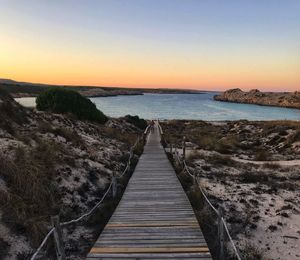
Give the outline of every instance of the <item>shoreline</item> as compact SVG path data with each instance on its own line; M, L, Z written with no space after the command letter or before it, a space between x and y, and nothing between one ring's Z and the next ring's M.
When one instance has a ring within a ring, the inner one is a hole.
M157 94L164 95L176 94L177 95L202 95L208 93L203 91L199 92L195 92L184 91L180 92L180 90L178 93L170 91L171 92L159 92L161 91L154 92L156 91L151 92L133 93L116 93L96 94L87 94L84 92L79 91L79 93L83 96L90 98L103 97L107 97L126 96L132 96L153 95ZM35 98L39 95L38 94L18 93L11 93L11 96L14 98Z

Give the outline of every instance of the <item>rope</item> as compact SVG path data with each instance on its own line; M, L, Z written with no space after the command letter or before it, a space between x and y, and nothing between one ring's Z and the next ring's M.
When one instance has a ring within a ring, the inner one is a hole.
M175 150L175 154L176 158L174 159L177 159L178 162L181 163L180 156L179 158L178 152L176 147Z
M230 234L226 223L223 217L221 219L224 226L226 232L228 236L233 248L237 258L239 259L237 260L241 260L241 258L236 247L232 238Z
M163 135L163 131L161 125L159 124L159 120L157 120L159 129L161 135Z
M90 210L84 214L77 218L66 222L63 222L60 224L62 228L63 227L70 224L79 222L80 221L86 217L90 216L101 204L104 200L112 187L113 181L112 183L112 179L109 185L109 186L99 202ZM53 233L55 228L53 226L53 228L49 230L49 231L43 240L40 245L30 259L33 260L35 259L40 252L43 247L52 233ZM135 148L139 142L140 141L140 137L138 137L135 143L130 149L130 154L126 167L120 176L117 177L120 178L127 172L127 171L130 166L130 162L133 156L133 152ZM148 126L143 134L147 134L149 127L150 126Z
M217 215L219 214L218 211L212 204L201 187L201 186L198 181L198 179L196 179L197 183L202 194L205 199L209 205L214 211ZM191 177L195 178L195 175L190 172L187 165L185 160L183 160L183 166L184 164L183 170L185 170ZM180 158L179 159L177 152L178 154L177 148L175 151L175 154L179 162L181 163Z
M48 233L43 240L40 245L37 249L35 253L34 253L30 259L33 260L35 259L40 252L43 247L52 233L53 233L55 228L53 227Z
M198 185L201 192L201 193L209 205L218 216L219 214L218 210L214 207L204 192L201 186L198 182L198 179L197 181Z
M76 219L71 220L66 222L64 222L60 224L62 227L70 224L73 223L79 222L79 221L93 213L94 210L99 207L99 206L103 201L107 195L110 190L112 186L112 182L110 182L110 184L107 190L99 202L89 211ZM50 236L54 231L55 228L53 227L48 233L45 237L40 245L34 254L32 255L31 260L34 260L41 250L42 248L45 244Z
M127 171L130 166L129 162L128 164L127 162L126 167L122 173L121 175L117 176L118 179L123 177L124 175Z
M107 195L110 190L112 186L112 181L111 181L109 186L107 190L99 202L89 211L76 219L71 220L66 222L62 222L61 225L61 226L65 226L73 223L79 222L79 221L93 213L93 211L99 207L99 206L103 201Z
M133 152L140 140L140 137L138 137L135 143L130 149L130 155L129 157L125 168L121 175L117 176L118 179L123 177L125 173L126 173L130 166L130 163L134 153Z
M221 220L225 229L236 256L238 260L241 260L241 258L236 247L232 238L230 234L226 223L223 217L221 217ZM217 209L215 208L206 195L197 178L196 179L197 183L201 193L210 207L211 207L216 214L218 217L219 215L219 213ZM187 172L191 177L195 178L195 175L190 172L187 165L185 160L183 160L183 170ZM178 152L176 147L175 149L175 156L177 160L181 163L180 157L178 156Z
M190 172L188 168L185 160L183 160L184 167L184 171L185 169L186 171L191 177L195 178L195 175L191 173Z
M144 133L145 136L147 134L150 127L150 125L148 125L145 130Z

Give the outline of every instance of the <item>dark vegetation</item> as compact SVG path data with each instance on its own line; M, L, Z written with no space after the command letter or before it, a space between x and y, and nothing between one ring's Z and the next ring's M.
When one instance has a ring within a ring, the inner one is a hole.
M11 94L11 95L19 93L26 93L29 95L35 96L43 92L48 89L48 87L36 86L27 85L17 84L13 84L1 83L0 85L0 89L5 91Z
M164 135L167 142L181 147L183 136L186 136L186 141L192 143L194 148L215 151L224 154L241 154L250 156L252 159L262 161L272 160L273 156L277 156L285 157L289 159L295 159L295 155L300 158L300 152L295 151L292 145L300 140L300 122L294 121L279 121L251 122L243 120L226 122L219 124L213 124L209 122L197 121L175 120L161 123L164 129Z
M0 128L2 128L9 132L11 134L15 133L14 132L13 124L17 124L19 125L24 123L27 122L26 111L26 110L20 107L16 104L13 102L13 98L4 90L0 89L0 95L2 102L0 102ZM18 107L18 109L15 108Z
M229 154L238 149L244 148L241 142L241 138L242 138L239 134L231 133L224 135L224 132L229 130L229 125L224 127L224 129L220 126L215 125L202 121L190 121L190 122L174 120L162 125L165 131L165 135L167 142L176 143L181 147L182 137L186 135L186 141L191 142L197 145L199 149L213 150L222 153Z
M107 117L100 111L96 107L96 105L91 102L88 98L81 96L78 92L64 89L60 88L52 89L42 93L37 97L36 102L38 110L47 111L55 113L71 113L75 115L78 119L83 120L87 120L98 123L104 123L107 121Z
M134 125L142 130L145 130L147 126L147 121L143 119L139 118L139 116L136 116L126 115L125 118L126 121Z
M35 246L40 241L41 235L45 232L49 216L59 209L59 200L57 190L53 181L55 177L54 164L58 163L59 157L57 156L59 148L53 143L47 143L44 141L40 140L36 147L30 150L26 150L22 147L18 147L15 152L15 159L10 159L6 157L0 156L0 176L7 184L10 189L10 193L4 192L0 193L0 204L6 206L2 208L2 220L13 230L26 234L30 238Z

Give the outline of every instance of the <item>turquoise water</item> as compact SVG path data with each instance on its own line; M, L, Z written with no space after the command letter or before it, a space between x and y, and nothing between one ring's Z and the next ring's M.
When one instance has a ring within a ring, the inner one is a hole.
M123 96L90 98L97 106L101 110L106 114L113 117L120 117L128 114L137 115L146 119L152 119L156 118L163 119L185 119L216 120L237 120L241 119L254 120L300 120L300 110L287 108L271 107L247 104L242 104L214 101L213 96L217 93L208 93L204 94L147 94L139 96Z

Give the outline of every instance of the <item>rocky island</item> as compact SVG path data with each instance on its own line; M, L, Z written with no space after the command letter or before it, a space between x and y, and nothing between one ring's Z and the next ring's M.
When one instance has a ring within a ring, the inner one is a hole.
M249 92L245 92L238 88L232 89L226 91L219 95L214 96L214 100L220 101L240 103L244 103L261 105L270 106L277 106L282 107L295 108L300 109L300 91L292 92L262 92L257 89L250 90Z

